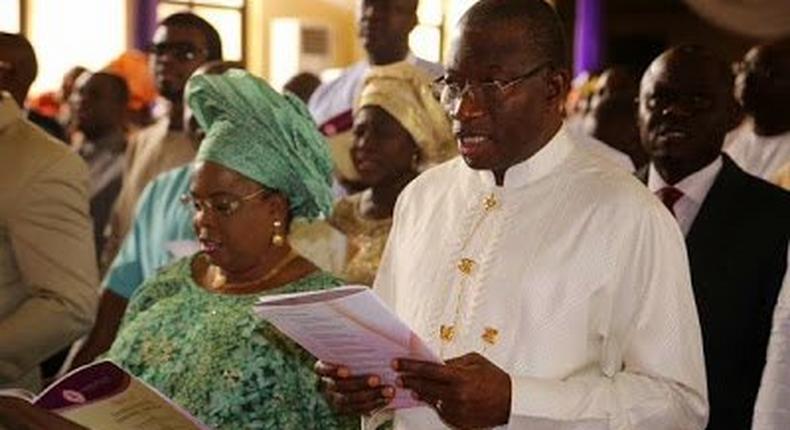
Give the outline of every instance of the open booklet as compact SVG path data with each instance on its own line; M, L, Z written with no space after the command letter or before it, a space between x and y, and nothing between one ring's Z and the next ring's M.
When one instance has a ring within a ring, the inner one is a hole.
M67 419L90 429L113 430L210 430L182 408L165 397L155 389L108 360L103 360L75 369L51 385L36 397L21 390L3 390L0 394L11 395L25 399L37 406L51 411Z
M380 376L384 384L394 387L397 374L390 366L394 358L409 358L440 363L440 358L368 288L363 286L345 286L329 290L269 296L261 298L255 306L256 314L268 321L320 360L329 363L346 365L353 375L375 374ZM408 391L398 389L395 398L388 407L395 409L407 408L422 405L413 399Z

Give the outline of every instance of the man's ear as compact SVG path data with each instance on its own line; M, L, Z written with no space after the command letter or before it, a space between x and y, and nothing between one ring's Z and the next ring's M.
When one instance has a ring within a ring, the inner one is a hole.
M546 89L546 99L548 106L555 106L561 113L564 109L565 104L571 81L570 72L564 68L552 68L547 74L545 79Z

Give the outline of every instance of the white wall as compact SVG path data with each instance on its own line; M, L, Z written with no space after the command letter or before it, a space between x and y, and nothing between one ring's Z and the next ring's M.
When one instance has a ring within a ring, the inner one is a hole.
M31 90L31 95L59 88L63 74L73 66L80 65L92 70L100 69L124 51L127 45L127 5L125 0L28 0L27 21L28 36L36 52L39 65L39 74Z

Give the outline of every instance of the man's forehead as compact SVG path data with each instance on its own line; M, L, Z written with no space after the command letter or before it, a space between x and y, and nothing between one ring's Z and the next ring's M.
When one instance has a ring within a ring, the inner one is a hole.
M642 84L642 90L649 90L662 89L691 94L709 93L727 91L728 84L716 69L710 62L688 59L681 61L655 61L648 70Z
M409 12L416 11L418 2L418 0L359 0L357 3L359 7L372 7L384 10L395 10Z
M190 43L194 45L206 45L206 41L202 32L198 28L187 26L168 26L161 25L157 29L153 37L153 42L156 43L166 42L171 43Z
M496 72L502 70L520 69L528 66L537 61L535 50L531 49L519 29L511 27L507 28L497 27L488 28L479 26L462 26L453 42L449 65L449 70L467 69L471 67L481 71Z

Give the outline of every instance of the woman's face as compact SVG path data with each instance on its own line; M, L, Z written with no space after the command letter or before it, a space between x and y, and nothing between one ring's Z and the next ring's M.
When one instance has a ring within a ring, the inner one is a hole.
M288 201L280 194L263 188L260 184L245 177L234 171L211 162L206 162L199 164L193 176L190 193L194 202L194 211L193 224L201 249L212 262L228 273L245 273L263 263L273 247L271 239L275 233L273 225L275 221L279 221L284 229L287 224ZM285 234L284 230L277 233Z
M377 106L364 106L355 114L353 131L354 141L351 151L352 159L363 183L369 186L389 183L402 177L407 173L415 171L415 157L420 155L412 137L398 121L383 109Z

